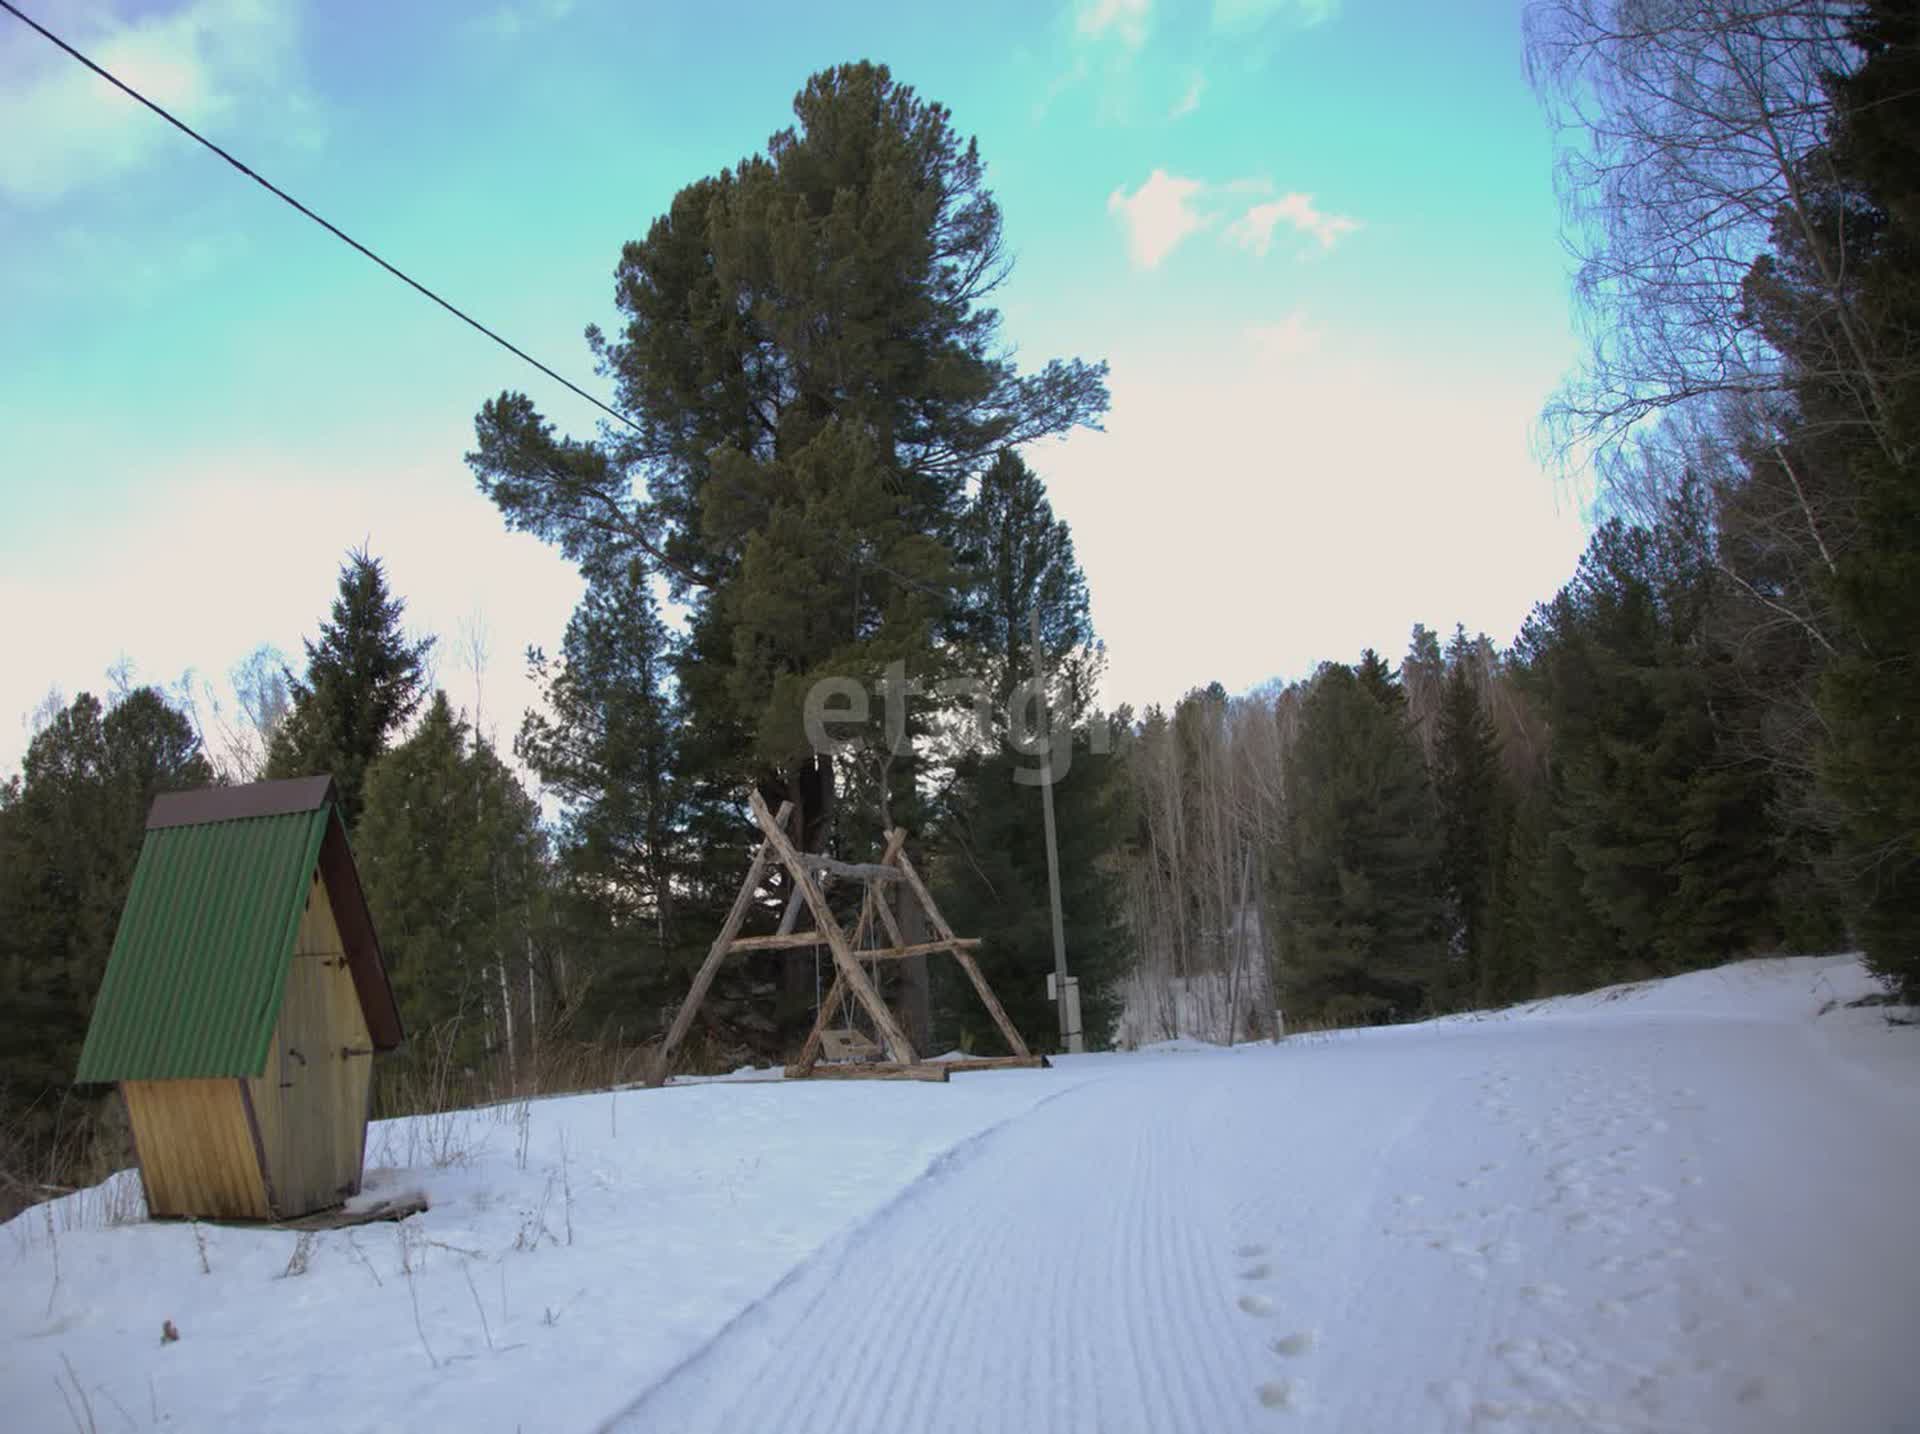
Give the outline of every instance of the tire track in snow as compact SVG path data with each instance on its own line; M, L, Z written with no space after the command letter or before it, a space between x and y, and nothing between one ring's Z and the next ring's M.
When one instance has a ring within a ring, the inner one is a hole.
M1760 1023L1570 1021L1429 1032L1131 1067L1031 1110L952 1154L866 1225L811 1262L615 1422L618 1429L1060 1430L1346 1431L1364 1429L1530 1434L1610 1429L1625 1434L1778 1434L1900 1427L1920 1388L1897 1329L1903 1291L1920 1292L1912 1264L1888 1258L1887 1233L1904 1229L1909 1148L1846 1116L1839 1083L1799 1056L1793 1031ZM1813 1212L1797 1192L1817 1188L1823 1205Z
M1037 1427L1063 1431L1257 1428L1274 1416L1256 1400L1257 1373L1243 1355L1274 1335L1232 1307L1239 1264L1228 1258L1219 1191L1241 1184L1217 1167L1236 1158L1217 1121L1204 1118L1230 1072L1206 1064L1131 1077L1128 1099L1052 1100L989 1133L961 1158L947 1160L825 1259L814 1261L611 1424L610 1429L729 1430L763 1428L966 1430ZM1057 1159L1062 1146L1091 1158Z

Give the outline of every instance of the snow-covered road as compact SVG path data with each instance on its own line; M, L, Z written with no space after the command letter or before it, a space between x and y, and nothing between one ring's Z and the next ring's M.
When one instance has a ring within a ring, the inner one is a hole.
M33 1209L0 1229L0 1430L491 1431L1218 1431L1808 1431L1920 1430L1920 1030L1844 1004L1870 989L1855 961L1829 958L1748 963L1481 1017L1225 1050L1194 1047L1068 1058L1053 1070L964 1074L949 1084L761 1081L565 1097L378 1125L369 1146L374 1189L422 1188L433 1208L402 1223L323 1233L144 1221L134 1176Z
M617 1429L1053 1430L1891 1430L1920 1428L1920 1267L1913 1241L1920 1130L1914 1087L1865 1072L1793 1003L1731 999L1701 976L1632 999L1219 1054L1133 1057L959 1147L889 1206L812 1260L627 1412ZM1916 1041L1853 1019L1849 1041ZM1034 1081L1046 1076L1010 1072L971 1080Z

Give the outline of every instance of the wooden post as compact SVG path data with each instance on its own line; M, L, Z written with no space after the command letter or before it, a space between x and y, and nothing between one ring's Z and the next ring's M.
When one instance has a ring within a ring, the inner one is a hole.
M1011 1050L1016 1056L1029 1057L1031 1053L982 974L971 952L960 944L904 850L897 858L903 876L919 899L938 936L951 944L952 951Z
M750 794L750 805L776 855L800 884L803 896L814 916L819 931L825 935L836 965L856 998L872 1018L881 1037L895 1063L911 1066L918 1062L917 1052L861 969L843 933L806 867L803 858L775 821L757 790Z
M816 1067L803 1071L791 1066L787 1071L788 1079L906 1079L942 1083L948 1082L949 1072L946 1063L938 1062L899 1063L895 1062L851 1062Z
M653 1064L647 1084L656 1087L664 1084L671 1053L684 1037L709 989L720 964L728 952L749 910L775 849L771 840L764 840L756 852L748 873L718 936L698 971ZM789 814L791 804L782 802L778 819L783 822ZM757 815L764 814L764 805L755 792L753 799Z

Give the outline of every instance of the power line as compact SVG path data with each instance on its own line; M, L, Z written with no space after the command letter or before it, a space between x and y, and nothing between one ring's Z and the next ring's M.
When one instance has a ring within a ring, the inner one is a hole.
M559 384L618 421L640 432L638 423L586 391L455 306L384 259L278 187L155 102L146 97L16 7L10 0L0 0L1 7L74 59L210 151L288 205L439 306Z

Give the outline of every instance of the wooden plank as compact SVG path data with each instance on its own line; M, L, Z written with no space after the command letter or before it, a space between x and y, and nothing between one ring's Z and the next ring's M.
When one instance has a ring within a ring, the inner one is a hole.
M882 924L886 929L891 943L896 947L908 944L890 902L882 900L877 903ZM896 865L903 855L906 833L904 829L897 828L888 834L888 846L885 860L889 866Z
M957 938L910 944L871 948L862 948L855 937L848 942L861 960L895 960L945 951L979 947L982 943L978 938ZM828 938L820 932L738 938L729 947L729 952L746 952L823 945L828 944Z
M817 854L803 854L800 859L810 872L825 872L838 877L866 882L893 882L902 879L898 869L887 864L851 863Z
M902 848L896 859L897 865L912 891L921 904L937 936L947 940L957 939L954 931L939 911L929 891L910 859Z
M955 945L953 952L1011 1050L1016 1056L1029 1057L1031 1052L1006 1013L980 971L969 949ZM911 889L920 901L937 934L951 941L957 939L910 860L902 850L898 858L898 864Z
M283 1227L298 1230L324 1231L377 1222L398 1222L429 1209L430 1204L426 1196L418 1191L408 1191L384 1198L350 1211L343 1208L336 1208L287 1222Z
M236 1080L244 1118L251 1139L253 1151L260 1171L267 1206L272 1212L281 1209L272 1178L272 1171L251 1096L251 1081L242 1077Z
M344 950L323 883L312 884L294 956L286 976L279 1032L282 1039L280 1097L281 1136L280 1157L268 1170L276 1218L296 1218L340 1203L336 1148L342 1121L358 1114L340 1109L344 1092L339 1089L340 1051L346 1040L335 1033L329 1009L328 983L342 968L298 957L320 953L343 960Z
M970 1057L938 1062L955 1072L1026 1068L1035 1069L1051 1069L1051 1064L1047 1057L1043 1056Z
M790 894L782 915L777 934L784 936L793 932L802 903L801 894L797 885Z
M856 1030L830 1028L823 1033L822 1044L825 1055L831 1061L870 1060L880 1055L880 1048L862 1033Z
M858 953L863 960L900 960L918 956L950 951L955 952L975 948L983 944L978 938L955 938L867 949Z
M946 1083L949 1075L944 1063L930 1062L861 1062L842 1065L815 1065L806 1069L790 1065L785 1072L789 1080L816 1079L854 1080L873 1079L900 1079Z
M268 1204L277 1210L286 1192L278 1183L279 1173L286 1169L286 1096L290 1093L281 1086L287 1078L285 1054L288 1044L286 997L283 992L282 1007L276 1021L263 1072L246 1080L249 1107L259 1136L258 1145L264 1181L268 1187ZM287 979L290 985L295 978L290 969Z
M329 1203L359 1193L363 1172L365 1135L373 1063L372 1042L357 988L343 949L339 960L325 968L322 981L328 1050L330 1151L327 1184ZM329 905L328 918L339 941L338 928ZM320 889L322 901L326 899L324 883Z
M671 1054L685 1035L752 904L755 894L776 850L772 837L779 831L776 825L756 851L747 876L717 936L699 970L653 1062L645 1083L656 1087L664 1083ZM783 802L778 817L762 820L763 831L774 821L784 822L791 810L791 803ZM765 816L765 807L756 790L751 796L756 817ZM785 845L785 837L779 837L780 844Z
M901 1064L912 1064L918 1059L911 1043L862 970L844 934L800 857L756 791L750 793L750 806L776 853L802 888L803 895L814 916L817 928L825 935L836 964L856 998L871 1016L890 1054Z
M142 1159L142 1175L152 1215L266 1220L272 1215L240 1097L241 1082L232 1078L122 1082L122 1088Z
M869 893L873 900L876 912L887 932L892 945L897 947L907 945L890 902L876 890L870 887ZM897 863L908 835L904 828L894 828L886 834L886 844L879 864L890 870L897 870Z
M795 933L781 933L734 938L728 949L730 953L802 948L827 944L827 938L817 931Z

